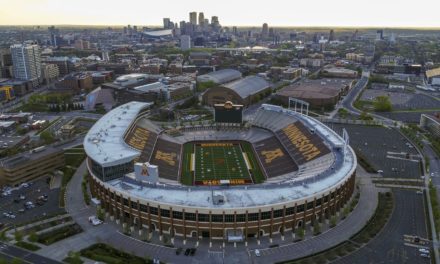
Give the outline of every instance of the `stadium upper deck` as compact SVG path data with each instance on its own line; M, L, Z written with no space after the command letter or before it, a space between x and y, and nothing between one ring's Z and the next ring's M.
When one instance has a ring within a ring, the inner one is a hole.
M349 146L344 154L344 140L328 127L310 117L272 105L262 105L251 124L266 129L262 133L256 132L261 128L253 128L243 131L218 131L214 128L202 127L192 132L185 132L184 136L174 139L161 134L157 128L143 118L139 118L143 110L149 105L133 102L114 109L95 124L86 137L84 144L89 160L89 170L102 184L134 199L178 206L185 206L205 208L233 208L263 206L274 204L281 204L323 194L345 183L354 173L356 166L356 159L353 151ZM180 149L185 140L218 140L217 134L223 140L243 139L253 144L260 160L282 157L285 163L281 166L288 165L293 171L287 170L269 171L271 166L265 166L267 183L243 186L213 187L206 186L188 187L177 183L180 164ZM142 155L154 165L159 165L159 177L163 176L164 180L156 184L142 183L142 188L138 188L139 183L133 179L133 162ZM224 203L215 206L210 199L212 189L221 190L225 197ZM298 135L287 134L283 141L279 133L293 124L301 128ZM149 156L141 151L153 152ZM263 146L266 138L268 149ZM269 157L263 153L271 153ZM272 151L269 147L276 147ZM167 155L170 151L174 155ZM280 152L275 150L280 148Z

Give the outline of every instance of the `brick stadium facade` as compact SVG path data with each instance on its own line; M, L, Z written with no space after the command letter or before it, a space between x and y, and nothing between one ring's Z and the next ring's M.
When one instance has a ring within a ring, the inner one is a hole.
M313 197L306 199L268 206L230 209L211 209L162 204L155 201L148 201L125 194L93 176L90 177L90 185L92 194L100 200L104 209L113 217L131 226L135 226L140 230L157 231L161 234L168 234L185 238L192 237L207 237L221 239L225 239L225 230L242 230L245 238L267 236L292 231L316 220L320 222L335 214L350 200L354 191L355 183L355 172L339 186L334 186L328 190Z

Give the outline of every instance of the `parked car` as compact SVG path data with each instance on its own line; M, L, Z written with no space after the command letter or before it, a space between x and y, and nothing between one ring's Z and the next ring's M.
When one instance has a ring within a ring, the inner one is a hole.
M422 253L424 253L429 254L430 252L428 249L424 248L419 248L419 252Z
M99 225L103 223L103 221L102 221L95 216L90 216L89 218L89 222L92 223L93 226L95 226Z

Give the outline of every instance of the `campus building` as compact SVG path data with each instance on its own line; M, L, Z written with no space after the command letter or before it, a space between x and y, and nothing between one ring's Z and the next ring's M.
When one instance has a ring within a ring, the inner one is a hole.
M21 153L11 157L5 158L0 160L0 186L8 185L12 186L35 179L41 177L53 174L54 170L61 168L65 165L64 151L60 148L56 148L51 146L45 146L27 152Z

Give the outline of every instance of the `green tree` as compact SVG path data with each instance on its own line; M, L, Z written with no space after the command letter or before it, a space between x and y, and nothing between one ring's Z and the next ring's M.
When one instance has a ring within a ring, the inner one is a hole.
M373 120L373 117L367 113L366 112L362 112L359 117L358 119L360 120L369 121Z
M12 259L11 264L22 264L23 263L22 259L17 258L13 258L15 259Z
M15 240L18 241L18 242L23 240L23 235L20 231L16 231L14 234Z
M30 242L37 242L38 238L38 237L35 231L33 231L29 234L28 239Z
M304 240L305 232L304 228L300 227L302 228L297 228L296 232L296 236L300 239L302 240L303 238Z
M375 111L380 112L388 112L392 110L392 105L390 100L388 96L379 96L377 97L376 97L373 103L373 104Z
M40 137L40 139L44 141L45 144L49 144L53 142L54 141L54 137L50 132L46 130L46 131L41 132Z
M336 222L337 222L336 216L332 216L330 219L330 227L332 227L336 226Z

